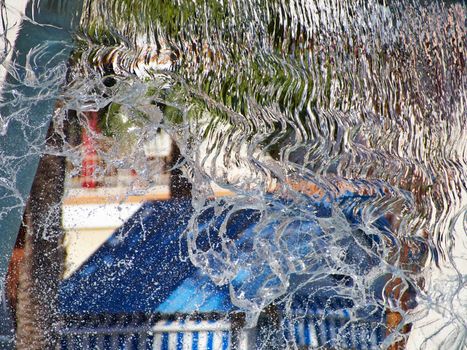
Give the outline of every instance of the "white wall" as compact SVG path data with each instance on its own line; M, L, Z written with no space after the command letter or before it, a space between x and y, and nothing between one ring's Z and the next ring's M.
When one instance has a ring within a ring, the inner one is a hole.
M17 37L24 14L28 0L6 0L6 9L7 29L6 37L12 47L13 47ZM3 82L5 78L9 63L10 63L13 50L11 50L2 65L0 65L0 90L3 85ZM0 53L5 49L6 41L0 39ZM1 33L2 35L5 33Z
M452 237L449 238L453 241L452 254L452 260L439 262L441 267L431 266L431 274L426 286L427 294L434 300L431 304L425 300L421 300L418 309L423 315L418 321L414 322L407 345L408 350L430 349L443 350L462 350L467 349L467 234L467 193L463 193L463 208L459 211L459 215L453 224Z

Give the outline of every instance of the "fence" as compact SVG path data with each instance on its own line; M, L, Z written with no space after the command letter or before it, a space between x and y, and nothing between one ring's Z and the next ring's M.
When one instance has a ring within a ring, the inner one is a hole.
M59 350L85 350L89 349L110 350L118 349L132 350L250 350L261 347L262 341L260 333L257 329L249 330L241 329L242 319L233 317L227 318L219 317L192 319L186 317L167 319L162 319L158 316L134 315L113 316L75 319L64 322L58 330ZM286 321L282 323L284 334L278 338L285 342L278 347L285 347L288 341L290 348L309 349L350 349L361 350L380 349L385 337L385 329L384 322L372 321L351 321L347 313L343 312L322 318L318 315L308 315L304 317L295 319L292 323Z
M92 318L69 319L58 327L57 336L60 350L78 350L93 349L112 350L116 349L135 350L218 350L246 350L251 349L249 342L250 337L247 331L241 331L239 327L235 327L235 321L217 318L209 319L189 319L185 318L175 319L162 319L150 316L123 315L119 316L98 317Z

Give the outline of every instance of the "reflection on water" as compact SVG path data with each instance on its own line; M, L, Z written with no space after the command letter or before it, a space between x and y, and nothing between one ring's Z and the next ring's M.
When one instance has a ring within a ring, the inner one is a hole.
M146 175L143 145L163 129L174 141L184 161L177 163L191 184L194 213L182 238L187 240L189 259L219 286L229 286L231 302L247 315L246 326L251 327L275 315L279 319L259 347L269 348L277 337L284 339L281 346L293 348L305 344L299 338L287 336L315 304L325 311L348 312L349 324L373 317L374 329L383 326L384 347L410 335L409 324L422 329L430 322L430 308L445 317L417 338L417 347L430 347L429 338L448 325L452 332L441 346L460 349L466 341L465 272L457 261L465 261L465 252L457 253L455 244L465 244L466 165L467 147L465 40L465 6L411 1L243 1L95 0L86 2L59 109L54 123L61 125L70 109L78 112L78 123L90 125L83 113L100 109L103 120L102 127L115 146L131 150L120 160L104 149L101 155L112 167L128 161ZM258 214L257 222L238 240L229 236L228 220L247 208ZM214 209L213 226L219 226L218 237L206 246L205 211ZM232 196L205 201L213 195L211 183L234 192ZM345 347L345 332L326 343L330 346ZM77 147L68 141L64 151L72 160Z

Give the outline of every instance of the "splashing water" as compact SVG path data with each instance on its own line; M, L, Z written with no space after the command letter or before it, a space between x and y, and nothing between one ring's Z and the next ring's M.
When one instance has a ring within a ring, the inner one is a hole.
M467 139L465 41L465 9L464 5L410 1L268 1L98 0L86 2L55 121L56 128L66 124L69 110L76 110L79 118L84 112L102 110L122 116L132 125L123 138L114 137L115 148L132 139L132 151L116 161L112 152L100 154L107 164L132 163L142 175L149 171L139 146L161 129L168 133L177 145L184 159L179 165L192 185L194 214L182 239L188 242L190 260L218 285L229 285L232 303L247 314L247 327L254 326L272 305L284 314L279 327L286 332L301 317L297 310L307 309L312 301L321 300L325 310L339 297L345 309L350 309L349 324L382 309L398 312L402 320L396 328L389 330L383 347L408 336L408 346L428 349L434 345L447 349L460 349L467 343L466 272ZM62 84L63 66L39 76L33 62L43 48L29 52L27 70L21 81L41 86L44 92L31 97L17 95L17 100L47 98L50 86ZM241 239L232 239L227 231L229 219L247 209L257 214L257 225L247 228ZM204 213L211 208L216 214L211 221L221 223L220 240L206 246L199 243L210 232L201 224ZM65 153L71 160L76 159L76 146L66 143L64 150L48 149L48 153ZM212 183L232 191L235 195L213 199ZM0 120L5 128L9 119L19 119L33 107L25 104L25 109ZM346 339L337 337L332 346L343 347ZM288 340L287 347L296 348L300 345ZM411 324L412 333L404 332L404 326Z

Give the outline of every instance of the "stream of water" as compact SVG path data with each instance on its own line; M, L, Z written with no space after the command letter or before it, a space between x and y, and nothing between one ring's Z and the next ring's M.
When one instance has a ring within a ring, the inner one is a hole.
M57 128L67 124L68 110L77 111L79 123L86 124L83 113L105 109L109 122L119 119L125 131L111 134L114 145L132 149L119 159L108 149L100 155L110 167L130 163L139 174L150 174L142 145L163 130L170 135L183 157L178 165L192 186L193 217L182 239L187 240L190 260L218 285L229 285L232 303L247 314L246 327L252 327L272 305L283 314L279 328L287 330L311 304L319 299L326 310L339 297L353 322L378 310L391 310L402 316L396 328L388 328L383 347L404 338L413 349L464 349L467 343L466 246L467 218L467 117L465 4L421 1L257 0L88 0L85 4L54 122ZM243 240L232 240L226 231L229 218L248 208L259 214L258 222ZM198 222L209 207L217 213L213 220L223 220L220 243L199 247L200 238L207 234ZM41 54L40 47L29 56L31 85L46 73L50 84L59 84L51 78L60 72L39 73L34 67L34 56ZM78 169L80 160L76 144L68 141L63 152ZM212 183L231 191L234 195L213 199ZM292 340L286 344L291 348L299 346ZM411 333L403 326L411 324ZM381 317L376 323L386 324Z

